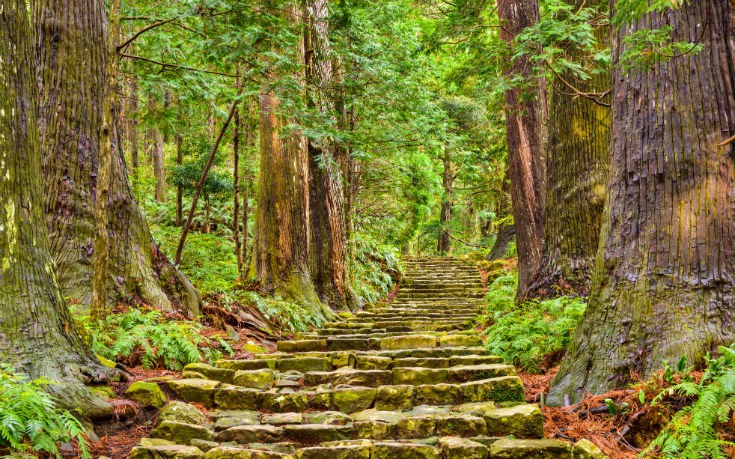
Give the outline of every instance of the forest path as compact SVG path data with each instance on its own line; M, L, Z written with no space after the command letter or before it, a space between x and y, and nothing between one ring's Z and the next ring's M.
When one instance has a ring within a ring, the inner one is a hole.
M524 390L513 366L502 363L499 357L488 354L472 324L484 305L480 274L472 264L456 259L423 257L406 259L406 275L398 295L390 305L379 304L344 321L329 323L315 332L298 335L296 340L278 342L276 353L257 355L251 360L221 360L214 365L193 364L184 369L183 379L168 381L168 386L179 399L207 407L206 417L192 405L173 400L164 407L150 438L143 439L130 455L132 459L176 458L187 459L273 459L443 459L508 458L572 459L573 446L557 440L543 440L543 415L536 405L524 404ZM586 457L580 448L574 447L574 459Z

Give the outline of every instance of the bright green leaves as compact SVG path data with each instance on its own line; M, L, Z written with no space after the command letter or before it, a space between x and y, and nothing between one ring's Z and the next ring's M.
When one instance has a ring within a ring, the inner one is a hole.
M613 25L620 27L638 20L651 13L662 13L670 9L677 9L687 4L689 0L617 0L615 4L615 14L611 21Z
M43 380L30 380L25 376L14 373L10 367L3 364L0 368L0 449L8 448L15 453L11 457L31 457L45 455L51 457L62 458L58 443L74 440L78 442L82 457L86 459L91 457L84 434L85 430L79 420L70 412L59 407L53 398L46 390L51 381Z

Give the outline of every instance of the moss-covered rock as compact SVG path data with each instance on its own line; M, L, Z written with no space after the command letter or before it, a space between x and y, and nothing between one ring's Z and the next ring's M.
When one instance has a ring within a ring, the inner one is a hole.
M544 419L542 411L537 405L527 404L522 404L516 406L486 411L483 415L487 425L489 434L499 436L512 435L518 438L526 438L530 439L539 438L543 438L543 427Z
M573 447L573 459L607 459L607 457L595 444L590 441L586 439L582 439L576 443Z
M372 458L401 459L441 459L441 455L440 451L432 446L407 443L383 442L374 444Z
M241 425L219 432L216 439L221 442L226 442L233 441L239 444L260 443L274 443L281 440L282 428L269 425Z
M344 413L336 411L319 411L321 412L304 413L304 422L308 424L324 424L343 425L352 421L354 419L350 416Z
M164 421L159 423L157 427L150 434L152 438L159 438L172 441L179 444L189 445L192 439L198 439L210 441L214 439L214 433L209 429L200 425L171 421Z
M185 377L185 373L190 372L197 373L203 375L205 379L214 380L230 384L233 382L234 370L225 368L221 368L202 363L192 363L187 365L183 368L184 376Z
M433 348L437 346L437 337L432 335L407 335L405 336L386 337L380 340L380 349L385 350L417 349L418 348Z
M215 406L222 409L237 410L257 410L261 407L260 391L238 386L221 384L214 392L213 400Z
M157 383L144 381L137 381L132 383L125 392L127 398L138 402L145 407L149 407L160 408L166 403L167 399L163 392Z
M295 371L303 373L314 371L332 371L332 364L328 358L318 357L301 357L299 358L287 358L278 360L277 367L280 372Z
M175 445L163 445L159 446L138 446L133 449L127 459L201 459L204 457L204 453L199 449L193 446Z
M459 386L452 384L436 384L434 385L425 385L416 387L415 392L415 403L418 405L450 405L458 403L461 398Z
M371 459L371 449L370 445L339 445L341 446L317 447L304 448L298 451L295 456L298 459Z
M460 393L464 402L496 401L495 402L525 402L525 394L521 379L515 376L502 377L464 383L460 385Z
M421 417L414 417L402 419L396 423L392 430L393 437L399 439L417 439L435 436L436 426L436 421L433 416L423 416Z
M303 444L312 445L332 441L344 440L352 437L354 430L352 424L342 425L318 424L306 424L302 425L287 425L283 427L283 438L287 440Z
M236 385L248 388L263 390L269 389L273 384L275 380L275 374L273 370L269 369L261 369L259 370L255 370L245 371L241 370L234 373L233 382Z
M355 368L361 370L386 370L390 368L393 362L393 359L389 357L374 355L356 355L355 358Z
M376 389L363 387L347 387L345 388L339 388L334 391L332 398L332 402L335 408L340 411L348 414L369 409L373 406L376 396Z
M309 405L309 395L304 392L285 392L267 392L262 394L262 409L265 411L280 412L297 412L304 411Z
M280 352L296 353L300 352L321 351L327 351L327 340L323 339L316 339L314 340L279 341L277 344L277 350Z
M383 411L404 411L412 408L413 404L415 388L409 385L388 385L379 387L376 394L375 409Z
M218 381L203 379L183 379L181 380L172 380L167 382L170 389L180 398L189 402L200 403L208 407L212 407L215 390L221 383Z
M490 448L490 456L494 459L571 459L571 444L557 440L520 440L504 438L493 443Z
M158 419L159 422L170 421L185 423L199 425L203 424L206 420L206 416L193 405L179 401L169 401L160 411Z
M439 439L438 443L444 454L444 459L486 459L489 454L489 450L485 445L468 439L455 437L444 437Z
M450 334L451 335L439 336L439 343L440 347L467 347L480 346L483 344L481 338L476 335L472 335Z
M252 370L267 369L275 370L276 368L277 359L255 359L253 360L220 360L216 362L215 366L226 369L235 370L243 370L248 371Z
M393 385L411 385L415 386L422 385L431 385L443 383L447 381L449 373L447 369L419 368L393 368L392 373Z

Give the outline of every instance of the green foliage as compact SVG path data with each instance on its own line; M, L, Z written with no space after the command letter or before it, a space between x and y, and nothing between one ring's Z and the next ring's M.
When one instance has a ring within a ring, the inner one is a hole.
M202 361L214 361L222 357L224 353L232 355L232 350L224 340L216 336L209 338L202 334L203 326L196 322L171 320L157 310L131 309L122 313L108 315L104 321L94 322L87 317L81 317L78 322L88 335L92 337L92 347L95 353L114 361L124 362L129 365L140 365L144 368L164 368L178 371L187 364Z
M403 271L395 248L378 244L377 242L361 234L354 234L353 238L354 248L354 258L352 266L352 287L358 301L362 305L373 303L388 293L393 285L393 279L398 278Z
M735 347L719 347L720 357L713 359L707 356L707 369L701 380L697 383L685 368L687 362L683 359L677 367L682 379L680 383L665 389L653 400L652 405L660 404L664 398L676 395L695 401L677 412L656 439L641 453L641 457L659 456L665 459L725 459L729 457L724 447L734 447L735 443L723 440L718 434L717 429L718 424L728 422L735 411ZM671 375L671 369L667 366L667 374Z
M304 332L313 327L319 327L321 324L320 320L316 317L306 308L299 304L283 301L277 298L264 298L255 292L238 290L234 293L235 295L234 301L244 304L254 305L268 320L272 324L282 330L286 330L292 332Z
M91 457L84 434L84 426L68 411L59 407L53 398L45 389L51 382L43 379L29 380L26 376L15 373L8 365L0 365L0 453L9 452L8 457L23 457L46 456L62 458L58 443L76 441L84 459Z
M515 306L515 296L517 288L517 275L506 275L498 278L491 284L487 298L487 310L483 320L489 325L484 332L487 348L492 352L502 356L507 360L530 372L539 372L543 357L564 352L570 343L575 328L587 306L583 299L564 296L542 301L530 301Z

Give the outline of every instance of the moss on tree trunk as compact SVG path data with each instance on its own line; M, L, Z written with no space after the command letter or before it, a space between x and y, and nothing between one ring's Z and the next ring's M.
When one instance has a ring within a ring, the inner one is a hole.
M627 385L635 375L644 377L685 355L691 363L701 362L706 352L735 341L734 275L735 193L735 146L718 147L718 143L735 133L735 26L731 0L711 0L707 2L689 2L681 8L650 16L613 32L613 57L617 62L625 48L624 39L637 30L672 25L674 40L702 43L703 51L656 64L649 70L615 70L613 77L613 123L609 190L596 262L589 305L555 380L548 400L562 404L566 395L574 403L586 392L597 393Z
M49 251L48 235L43 208L40 147L35 102L35 87L32 73L34 60L26 2L21 0L3 2L0 14L0 318L0 360L35 378L44 377L53 381L51 389L66 407L82 409L84 415L96 417L112 414L111 406L94 396L82 383L104 380L110 376L110 370L102 366L81 340L70 314L64 303L56 279L54 262Z
M95 200L97 196L97 185L105 78L106 54L105 4L100 0L33 0L32 4L38 42L38 107L44 182L44 203L51 240L51 252L58 267L58 280L64 297L88 306L91 298ZM113 133L112 181L109 192L109 256L108 299L134 298L166 310L181 308L198 314L200 295L185 276L176 269L159 250L152 238L146 221L132 194L117 131Z

